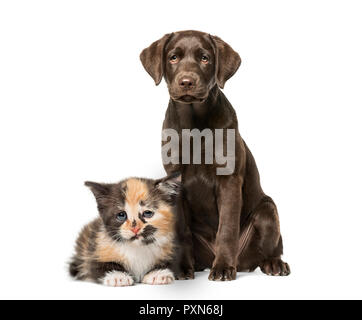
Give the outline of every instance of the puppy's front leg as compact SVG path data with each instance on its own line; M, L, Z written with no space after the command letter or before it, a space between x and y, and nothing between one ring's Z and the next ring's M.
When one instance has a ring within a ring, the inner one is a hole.
M243 179L239 176L219 176L219 180L218 184L216 197L219 214L219 223L215 246L215 259L209 276L209 280L216 281L228 281L236 279L236 270L239 240L240 226L240 220L242 204L242 193Z
M178 199L178 215L177 232L180 244L180 248L179 265L176 272L176 280L185 280L194 279L194 258L193 245L192 234L190 228L191 220L189 208L187 201L182 195Z

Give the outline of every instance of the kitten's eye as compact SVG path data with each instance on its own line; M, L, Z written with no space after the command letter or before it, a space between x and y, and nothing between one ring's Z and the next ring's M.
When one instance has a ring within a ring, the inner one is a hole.
M116 214L118 215L116 216L117 220L121 221L122 222L126 221L127 219L127 213L124 211L122 211Z
M148 219L153 217L154 216L154 212L150 211L151 210L147 210L143 212L143 217Z
M170 62L174 64L175 63L177 63L179 59L177 55L172 55L170 58Z
M209 62L209 58L205 55L203 55L201 59L201 62L205 64L207 64Z

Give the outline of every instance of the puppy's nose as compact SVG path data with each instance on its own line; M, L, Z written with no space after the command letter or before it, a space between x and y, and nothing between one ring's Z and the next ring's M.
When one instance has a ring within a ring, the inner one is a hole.
M131 228L131 231L136 235L139 233L140 229L139 227L133 227L135 228Z
M190 77L186 77L182 78L179 82L179 86L184 89L186 90L191 89L195 87L195 81L196 83L195 79L194 79Z

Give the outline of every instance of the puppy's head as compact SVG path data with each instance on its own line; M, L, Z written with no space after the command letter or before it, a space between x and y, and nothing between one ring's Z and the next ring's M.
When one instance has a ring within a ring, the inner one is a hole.
M173 100L185 103L203 102L208 96L211 89L217 84L220 88L224 87L226 81L236 72L240 65L241 61L240 56L229 45L219 38L199 31L183 31L170 34L167 34L142 51L140 57L144 67L158 85L164 77L168 86L170 95Z

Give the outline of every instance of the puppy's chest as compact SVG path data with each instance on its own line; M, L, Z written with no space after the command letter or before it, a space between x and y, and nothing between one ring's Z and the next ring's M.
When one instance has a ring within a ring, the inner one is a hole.
M193 165L188 165L183 168L184 187L187 191L187 193L189 200L195 199L195 201L199 202L202 200L211 200L214 198L215 194L216 181L215 176L215 168L211 166Z
M196 230L200 229L207 230L205 229L217 230L218 226L218 212L216 198L216 180L212 174L208 176L199 172L202 170L191 170L194 168L187 168L189 169L186 175L184 186L186 193L187 202L191 213L192 213L192 225L190 226L192 230Z

